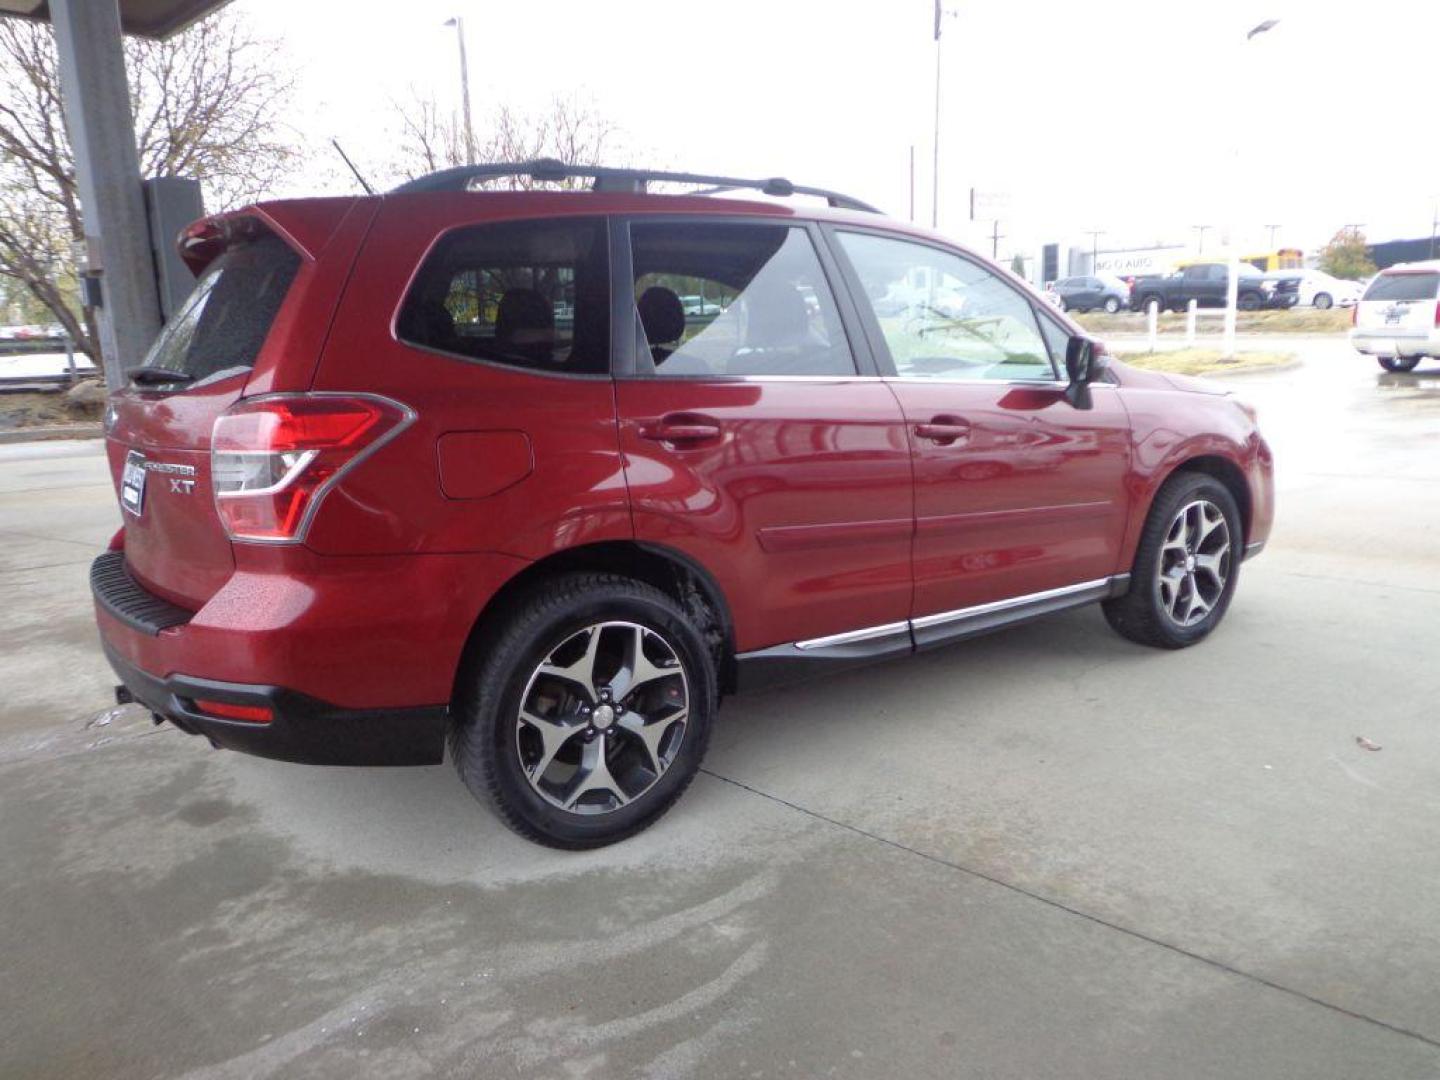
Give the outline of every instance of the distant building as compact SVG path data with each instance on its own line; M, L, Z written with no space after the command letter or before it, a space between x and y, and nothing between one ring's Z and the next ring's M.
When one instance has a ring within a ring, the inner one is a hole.
M1430 236L1417 239L1405 240L1396 240L1369 245L1368 249L1377 269L1383 269L1401 263L1420 261L1437 257L1440 253L1440 242Z

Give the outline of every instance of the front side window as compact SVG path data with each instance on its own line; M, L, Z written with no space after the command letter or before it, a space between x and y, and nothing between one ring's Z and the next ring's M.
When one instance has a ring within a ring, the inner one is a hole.
M427 259L403 305L396 327L399 340L464 358L556 373L602 374L608 371L609 335L608 248L604 221L584 219L534 222L507 222L456 229L441 239Z
M960 256L925 245L864 233L840 232L839 238L871 305L898 375L908 377L1014 380L1053 380L1056 376L1032 306L1020 291L982 266Z
M641 374L688 377L747 376L852 376L856 369L837 308L807 231L786 225L735 223L644 222L631 225L639 353L636 364Z

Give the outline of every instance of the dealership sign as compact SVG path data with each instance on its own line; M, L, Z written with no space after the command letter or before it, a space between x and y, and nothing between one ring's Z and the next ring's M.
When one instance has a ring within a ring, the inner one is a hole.
M1176 260L1182 257L1185 249L1181 247L1163 247L1122 251L1100 252L1095 261L1094 272L1104 272L1123 277L1167 273L1172 269Z

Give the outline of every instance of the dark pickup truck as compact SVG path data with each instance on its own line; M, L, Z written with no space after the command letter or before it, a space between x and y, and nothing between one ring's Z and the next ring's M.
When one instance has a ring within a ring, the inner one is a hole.
M1137 278L1132 286L1130 306L1133 311L1143 311L1153 302L1158 302L1162 310L1184 311L1191 299L1195 299L1200 307L1224 307L1227 299L1227 265L1223 263L1196 263L1169 275ZM1242 310L1252 311L1272 305L1274 294L1273 284L1264 280L1258 271L1242 263L1238 284L1237 305Z

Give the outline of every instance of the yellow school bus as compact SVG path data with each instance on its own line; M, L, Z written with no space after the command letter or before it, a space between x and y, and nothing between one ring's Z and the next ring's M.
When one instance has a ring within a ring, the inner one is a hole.
M1266 253L1242 255L1240 261L1251 265L1262 272L1304 268L1302 249L1282 248ZM1194 264L1224 263L1227 256L1217 255L1211 257L1199 256L1178 260L1175 265L1178 270Z

